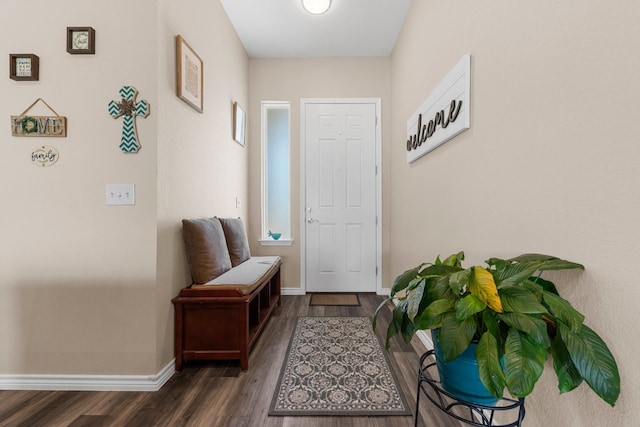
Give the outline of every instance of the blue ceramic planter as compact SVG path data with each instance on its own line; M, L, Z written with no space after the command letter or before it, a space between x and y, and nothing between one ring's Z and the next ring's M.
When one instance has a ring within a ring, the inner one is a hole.
M451 362L444 362L444 359L438 338L438 330L432 330L432 335L436 357L437 366L443 389L461 400L477 404L490 406L495 405L498 399L489 393L480 380L475 352L477 345L473 343L459 356Z

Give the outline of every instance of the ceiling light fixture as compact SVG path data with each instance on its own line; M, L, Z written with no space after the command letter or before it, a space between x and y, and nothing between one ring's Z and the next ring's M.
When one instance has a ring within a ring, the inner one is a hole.
M308 12L312 14L317 15L322 14L328 11L331 5L332 0L302 0L302 4L304 9Z

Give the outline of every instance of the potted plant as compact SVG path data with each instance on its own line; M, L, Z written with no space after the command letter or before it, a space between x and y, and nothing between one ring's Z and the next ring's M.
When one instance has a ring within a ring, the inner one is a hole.
M438 366L453 361L473 346L480 381L494 400L502 397L505 387L513 397L521 398L530 394L543 371L548 353L552 357L560 394L573 390L584 380L599 397L613 406L620 392L620 380L617 364L606 344L595 332L583 323L585 317L561 297L553 283L540 277L542 271L585 268L580 264L545 255L526 254L510 259L490 258L484 266L462 267L464 253L460 252L442 260L438 257L434 263L424 263L405 272L396 278L389 297L380 304L373 318L374 329L380 311L388 302L395 302L392 318L387 330L387 346L394 335L401 334L408 343L417 330L434 330L434 344L440 345L440 355L445 360L438 360Z

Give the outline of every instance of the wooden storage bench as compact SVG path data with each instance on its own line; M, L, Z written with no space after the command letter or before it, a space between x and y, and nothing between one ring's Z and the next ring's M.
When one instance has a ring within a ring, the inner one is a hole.
M280 270L282 262L279 256L255 257L250 256L246 234L240 218L213 218L182 220L185 249L193 283L179 292L178 296L172 299L175 315L175 368L180 372L186 360L239 360L242 370L247 370L249 353L273 311L281 302L281 279Z
M206 286L194 286L182 289L179 295L172 300L175 310L175 361L176 370L180 371L185 360L240 360L241 370L247 370L249 353L274 309L280 304L280 271L281 261L279 257L254 257L244 263L268 258L272 265L256 282L243 285L233 285L225 284Z

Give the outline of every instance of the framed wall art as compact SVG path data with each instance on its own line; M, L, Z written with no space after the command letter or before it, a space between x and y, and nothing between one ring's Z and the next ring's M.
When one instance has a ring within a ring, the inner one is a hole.
M184 39L181 35L176 35L176 64L177 96L197 111L203 113L203 61L198 55Z
M18 81L39 81L39 56L32 54L10 54L10 79Z
M67 52L71 54L95 54L95 30L91 27L67 27L67 43L66 41Z
M234 102L233 107L233 137L236 142L241 145L245 147L245 135L246 119L246 115L244 111L237 102Z

